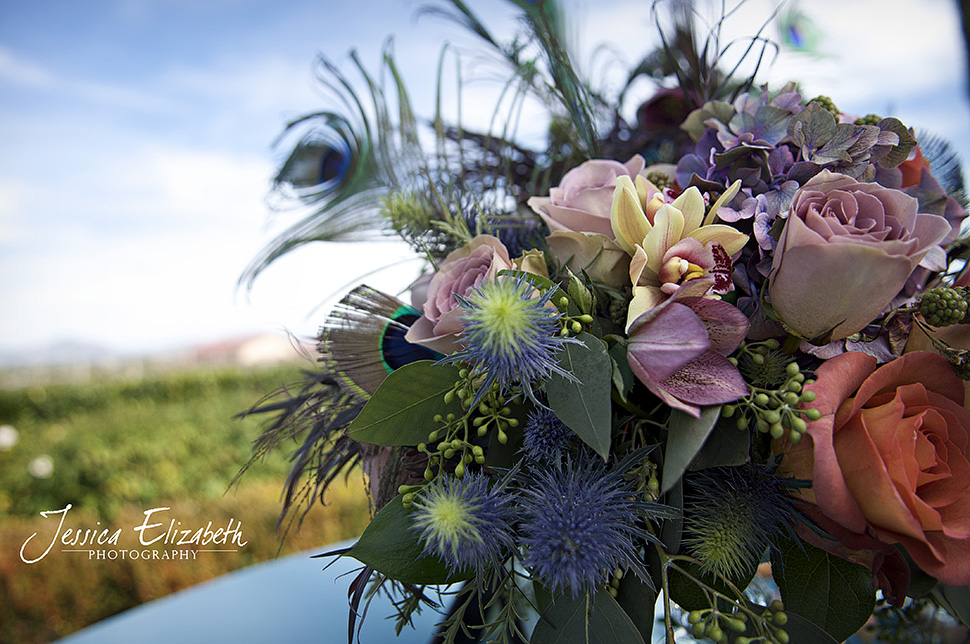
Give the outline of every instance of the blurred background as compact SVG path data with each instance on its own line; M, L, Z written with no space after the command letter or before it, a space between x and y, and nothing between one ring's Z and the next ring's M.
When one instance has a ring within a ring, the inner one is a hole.
M220 0L0 0L0 606L0 641L47 642L124 609L253 562L355 536L366 524L366 501L356 479L335 490L331 504L311 511L303 528L283 542L274 530L287 463L283 453L257 464L229 494L226 487L249 457L259 421L231 419L310 364L300 351L325 317L326 308L366 272L369 283L392 293L404 290L421 266L402 243L315 244L286 256L261 274L250 291L236 283L251 259L295 218L266 202L276 170L286 151L272 146L288 120L329 106L313 80L314 61L320 52L349 70L348 51L357 49L365 66L375 70L388 35L419 115L430 116L435 106L433 73L445 42L475 62L475 45L467 34L441 19L416 16L421 3L404 0L372 0L364 4L328 1ZM826 93L847 113L895 115L907 125L948 138L964 159L970 158L970 119L964 37L957 0L813 0L787 6L801 21L801 41L791 43L758 77L773 87L798 79L807 97ZM20 545L43 523L39 511L59 509L72 502L71 521L82 527L137 526L145 509L169 504L189 524L240 519L252 541L240 553L193 562L81 562L58 552L32 566L20 561ZM618 65L602 67L605 77L637 62L658 41L649 3L642 0L565 1L583 67L594 68L605 44ZM485 131L504 78L469 73L462 120ZM725 23L725 41L750 35L762 25L778 3L750 0ZM516 25L508 3L484 0L474 5L495 32L509 37ZM631 112L657 88L643 84L630 97ZM546 123L536 123L519 133L542 141ZM786 39L774 25L768 37Z

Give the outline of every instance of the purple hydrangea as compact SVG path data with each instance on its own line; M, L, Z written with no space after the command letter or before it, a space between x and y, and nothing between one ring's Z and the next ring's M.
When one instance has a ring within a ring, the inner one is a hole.
M646 573L638 554L641 542L652 538L640 525L642 519L664 515L663 507L649 502L637 487L637 481L624 475L630 463L629 459L609 470L602 461L594 458L582 458L561 468L553 467L535 473L523 493L520 527L523 565L554 592L567 591L574 597L603 585L618 568L631 569L646 580Z
M558 462L570 439L575 434L550 409L539 407L530 414L527 422L523 429L523 450L527 457L540 463L549 463Z

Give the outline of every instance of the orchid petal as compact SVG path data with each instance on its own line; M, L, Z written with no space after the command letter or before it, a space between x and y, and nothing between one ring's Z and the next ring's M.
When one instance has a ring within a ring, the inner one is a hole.
M714 204L709 210L705 219L704 224L706 226L712 225L716 217L716 214L720 207L729 202L735 197L740 190L742 181L738 179L716 200Z
M688 235L706 245L711 242L719 243L730 256L734 256L741 251L749 240L749 236L738 231L733 227L721 224L713 224L700 227Z
M704 215L705 205L703 197L700 192L696 187L690 187L674 200L671 205L681 211L685 222L684 227L684 232L688 234L701 226L704 219Z
M626 331L629 335L629 330L637 319L646 313L657 308L661 304L668 300L667 296L656 286L635 286L633 289L633 296L628 306Z
M705 325L688 307L676 302L664 307L655 315L643 316L648 319L644 323L638 318L631 326L632 331L628 347L627 357L631 367L639 379L644 382L651 381L657 382L670 376L689 362L709 350L709 342Z
M614 192L610 215L610 221L616 242L630 255L634 254L634 244L640 243L650 228L650 224L644 213L633 182L629 177L622 176L617 178L617 184Z
M648 261L647 265L655 273L659 273L664 256L669 248L682 238L685 225L684 217L681 211L671 205L666 204L657 211L654 225L643 239L642 245L647 255Z
M659 386L680 401L697 405L710 405L731 402L749 394L748 387L737 368L724 356L714 351L708 351L689 362L670 376L659 382Z
M729 302L700 297L682 298L676 301L690 307L706 326L711 350L726 356L733 352L745 338L750 324L747 316Z

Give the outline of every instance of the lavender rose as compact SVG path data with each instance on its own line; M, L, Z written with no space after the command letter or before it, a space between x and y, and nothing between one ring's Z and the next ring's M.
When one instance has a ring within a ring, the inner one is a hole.
M459 348L456 342L456 335L462 331L461 317L464 311L457 304L455 295L464 296L484 280L492 278L500 271L514 268L507 249L497 238L489 235L479 235L467 244L450 253L445 259L427 286L427 295L422 307L424 313L411 327L405 337L409 341L448 355Z
M549 197L531 197L527 203L546 222L551 232L567 232L572 231L603 234L613 240L614 235L610 221L610 212L616 180L620 176L634 177L644 169L645 161L641 156L636 155L624 164L613 160L589 160L566 173L558 187L551 189Z
M825 170L814 177L796 193L789 211L788 218L774 254L769 286L770 303L787 328L805 338L825 342L842 339L860 330L880 314L903 287L911 273L952 229L944 217L918 212L918 201L900 191L872 183L861 183L847 176Z

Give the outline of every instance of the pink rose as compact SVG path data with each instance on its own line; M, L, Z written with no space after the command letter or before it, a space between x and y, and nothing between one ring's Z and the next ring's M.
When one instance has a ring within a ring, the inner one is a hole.
M960 586L970 583L970 412L964 408L964 385L941 356L924 352L909 353L875 370L876 360L864 354L849 351L823 363L817 371L818 381L808 387L818 395L813 405L823 414L819 420L809 423L806 438L784 452L783 469L802 479L812 478L813 488L803 494L811 516L848 550L879 552L886 557L893 556L891 544L900 544L920 568L945 584ZM840 549L820 544L834 552Z
M845 175L822 171L796 193L773 258L769 287L771 305L788 329L803 337L824 343L844 338L862 329L881 313L903 287L911 273L924 258L950 231L950 225L944 217L918 212L918 201L900 191L872 183L861 183Z
M637 154L624 164L613 160L589 160L566 173L558 187L551 189L549 197L531 197L527 203L547 224L551 232L565 232L572 231L603 234L614 240L614 235L610 220L610 213L616 181L619 176L634 177L643 170L646 161Z
M462 331L461 317L464 311L457 304L455 295L464 296L483 281L492 278L500 271L514 268L507 249L497 238L489 235L479 235L466 245L450 253L439 267L427 287L427 295L423 305L423 314L411 327L405 337L410 342L422 345L444 354L450 354L459 348L456 342L456 335Z

